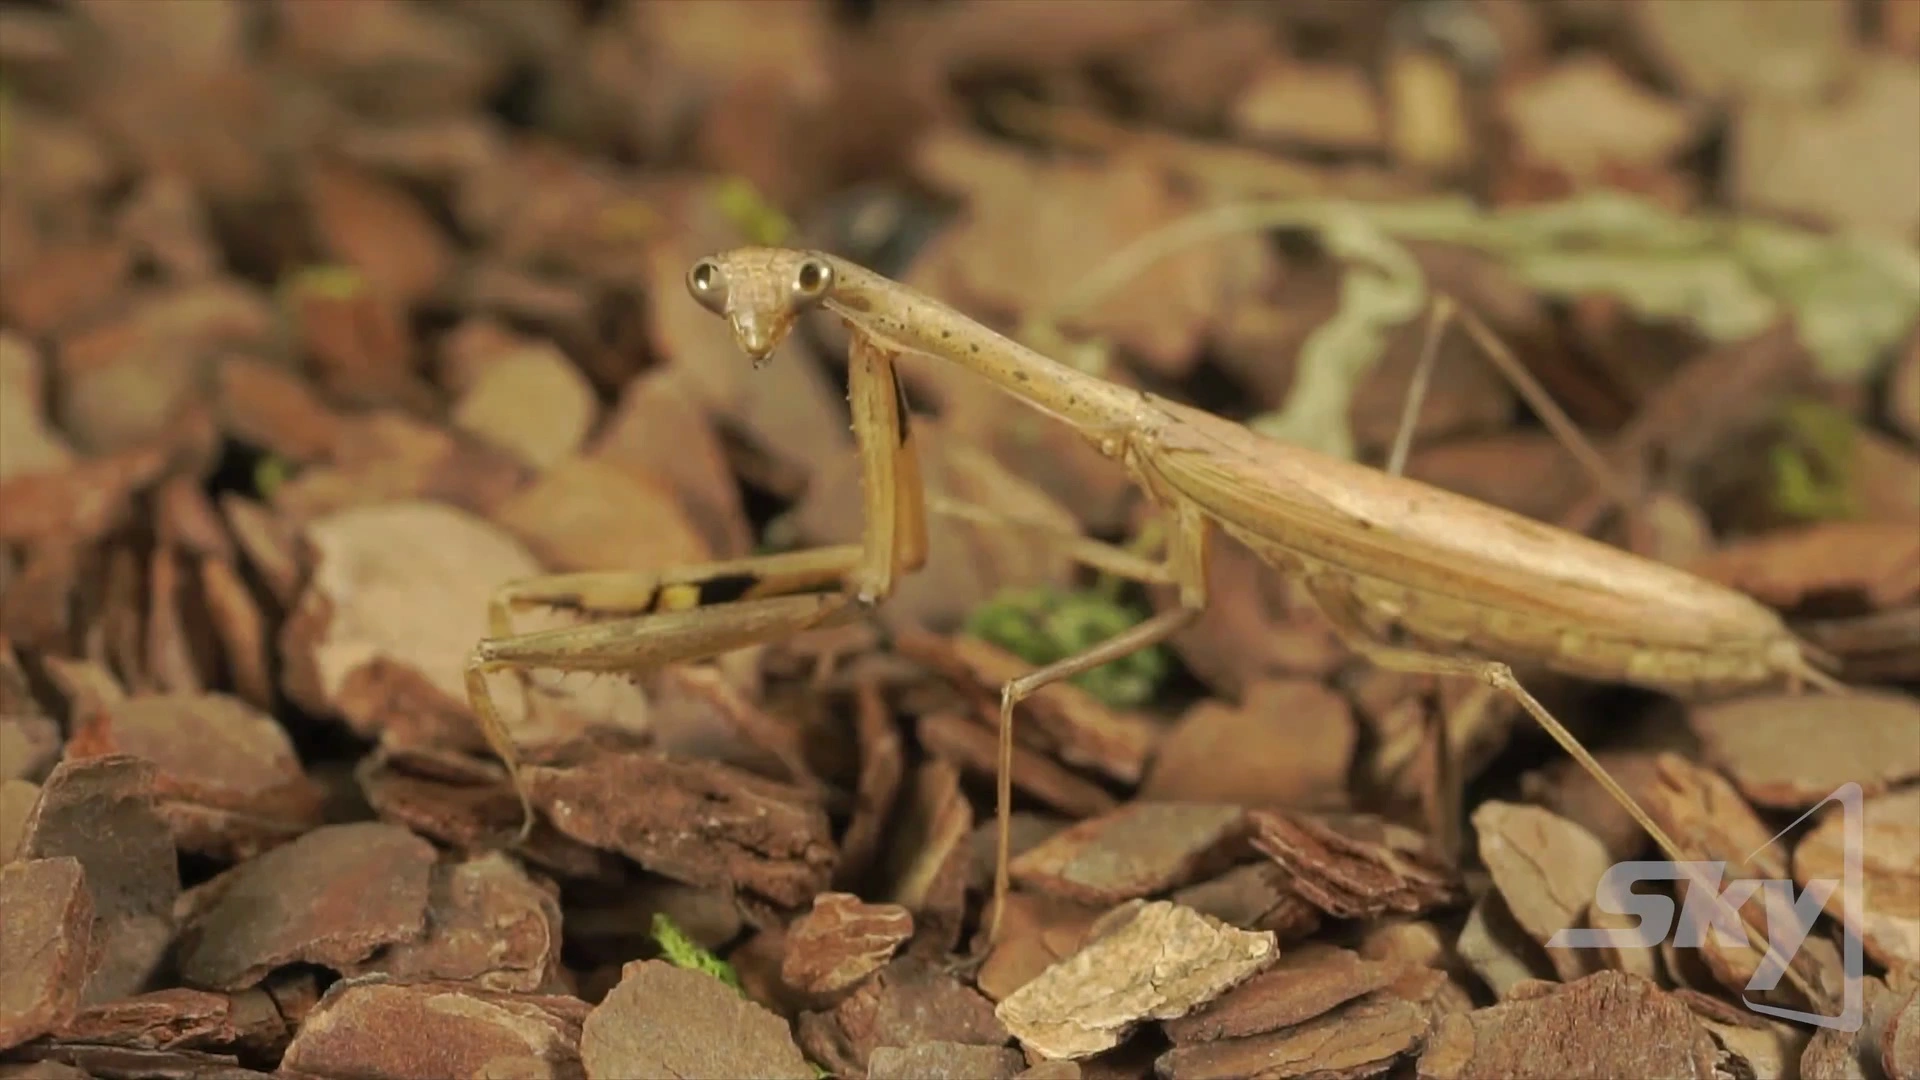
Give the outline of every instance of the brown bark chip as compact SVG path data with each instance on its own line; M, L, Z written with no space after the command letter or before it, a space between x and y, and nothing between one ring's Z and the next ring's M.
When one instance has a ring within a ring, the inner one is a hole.
M1623 1077L1704 1080L1715 1075L1716 1052L1712 1040L1683 1002L1644 979L1607 971L1531 996L1444 1019L1433 1031L1419 1060L1419 1077L1428 1080L1497 1076L1517 1080L1557 1080L1568 1077Z
M1920 788L1909 788L1865 800L1862 808L1860 866L1862 881L1862 926L1857 928L1869 957L1891 968L1903 964L1920 966ZM1830 813L1803 838L1793 852L1793 876L1803 889L1816 879L1840 882L1845 889L1846 822L1840 813ZM1844 906L1829 900L1829 912L1844 918Z
M896 949L913 935L913 917L907 909L895 904L867 904L848 893L824 893L814 898L813 909L790 926L781 971L784 982L797 989L818 994L830 994L850 987L886 963Z
M157 765L156 788L163 812L175 829L176 842L189 850L240 851L246 855L320 824L323 791L305 776L287 733L271 716L225 694L165 694L133 697L83 714L69 743L67 753L75 758L117 753L136 755ZM233 812L213 836L195 835L188 827L200 819L173 814L181 806Z
M1278 957L1278 946L1272 933L1241 931L1168 901L1126 904L1105 917L1079 952L1052 966L1001 1002L995 1013L1032 1052L1048 1058L1085 1058L1117 1046L1139 1022L1180 1018L1263 970Z
M456 863L436 863L431 877L425 937L392 945L348 973L382 972L400 981L471 982L486 990L524 993L551 992L558 986L561 916L556 888L533 879L513 860L497 851Z
M1178 890L1170 897L1175 902L1243 929L1274 931L1283 943L1308 936L1319 927L1321 919L1320 910L1294 894L1288 886L1289 875L1279 864L1269 861L1241 864L1216 877Z
M1135 801L1103 817L1083 822L1057 833L1011 862L1012 880L1033 889L1091 904L1110 904L1141 897L1183 885L1226 863L1244 834L1244 812L1234 804Z
M626 964L620 982L587 1017L580 1033L580 1056L588 1080L621 1080L632 1077L760 1077L811 1080L814 1075L782 1018L739 994L711 975L654 960Z
M1166 1080L1234 1080L1251 1077L1260 1080L1312 1077L1322 1080L1357 1080L1387 1072L1401 1056L1416 1049L1429 1028L1428 1018L1419 1006L1387 993L1373 993L1317 1018L1286 1028L1262 1034L1176 1047L1156 1061L1156 1074Z
M770 781L715 761L676 761L652 751L602 748L595 752L578 752L568 763L531 766L523 773L532 797L563 834L594 846L621 852L650 870L694 885L734 887L792 909L806 904L830 882L836 854L826 813L806 790Z
M872 1053L866 1077L870 1080L1009 1080L1022 1072L1025 1061L1019 1051L1009 1047L984 1046L942 1041L928 1041L907 1048L879 1047Z
M379 1077L394 1080L427 1080L494 1075L484 1071L496 1061L531 1059L545 1068L506 1073L555 1080L585 1080L578 1051L587 1004L571 997L499 994L447 983L390 984L372 980L348 980L335 984L304 1021L281 1062L281 1074L302 1077Z
M828 1012L803 1012L798 1026L803 1046L811 1058L840 1075L863 1075L875 1050L883 1046L908 1047L932 1041L999 1047L1008 1041L1007 1029L995 1015L992 1003L944 969L944 960L931 960L911 954L895 959Z
M1139 796L1163 801L1200 800L1237 803L1248 806L1339 807L1346 802L1346 784L1358 732L1348 699L1312 680L1267 680L1253 684L1239 708L1209 699L1190 708L1163 740Z
M1481 856L1515 921L1542 946L1558 931L1580 925L1611 861L1602 843L1582 827L1543 808L1493 801L1480 804L1472 816ZM1547 949L1548 958L1563 981L1585 974L1590 957L1578 950Z
M1283 954L1277 963L1197 1011L1162 1025L1169 1039L1177 1045L1254 1035L1302 1023L1347 1002L1387 986L1399 974L1400 965L1365 960L1351 950L1314 942Z
M1422 835L1367 816L1319 817L1254 810L1248 814L1254 847L1271 857L1290 873L1289 887L1302 898L1335 918L1367 918L1389 913L1414 914L1460 901L1464 894L1457 875L1428 851Z
M277 1055L282 1051L292 1032L268 991L258 988L231 995L175 987L89 1007L53 1033L56 1040L154 1050L190 1049L214 1052L244 1049L258 1055Z
M84 866L95 917L93 936L102 958L89 979L82 1001L86 1003L110 1000L140 991L157 968L174 934L173 904L180 893L179 870L170 832L159 812L154 791L156 770L151 764L129 756L117 755L61 763L48 778L27 824L19 857L36 860L71 854Z
M63 856L10 863L0 869L0 970L7 974L0 982L0 1050L9 1049L69 1022L79 1007L81 991L98 956L93 947L94 909L81 863L73 857Z
M366 822L326 826L236 867L209 884L210 900L182 929L179 952L180 975L191 985L232 991L252 985L276 967L301 961L346 971L384 946L419 938L425 927L434 850L428 842L399 827L382 823Z
M1704 745L1708 761L1727 773L1747 798L1764 807L1800 809L1814 805L1847 781L1861 784L1868 797L1920 775L1920 703L1908 695L1863 688L1838 697L1816 694L1752 696L1691 709L1688 720Z

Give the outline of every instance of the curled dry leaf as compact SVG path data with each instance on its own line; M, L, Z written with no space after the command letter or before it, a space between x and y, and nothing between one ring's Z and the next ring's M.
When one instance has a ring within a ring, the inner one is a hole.
M1089 904L1106 905L1167 891L1225 867L1244 849L1245 821L1243 809L1232 803L1183 803L1137 800L1103 816L1079 823L1055 834L1013 860L1010 870L1013 881L1037 891Z
M1389 913L1413 914L1458 902L1463 896L1459 878L1430 852L1422 835L1365 815L1333 817L1256 810L1247 814L1254 846L1290 872L1289 889L1334 918L1367 918Z
M1807 808L1830 796L1842 783L1858 783L1869 796L1920 776L1920 703L1909 696L1881 690L1856 689L1841 697L1818 694L1761 695L1696 707L1688 711L1688 724L1699 736L1708 761L1731 777L1744 796L1762 806L1781 809Z
M1863 924L1856 928L1870 957L1884 966L1920 965L1920 787L1912 787L1867 799L1861 809L1859 857L1861 878ZM1846 860L1849 824L1841 812L1829 813L1793 850L1793 874L1805 889L1816 879L1841 882L1840 888L1848 888ZM1835 914L1846 919L1844 910Z
M1241 931L1171 902L1132 902L1109 913L1094 929L1090 940L1074 955L1050 967L1000 1003L995 1013L1032 1053L1049 1058L1082 1059L1115 1047L1136 1025L1149 1020L1174 1020L1209 1002L1269 966L1278 956L1278 946L1272 933Z

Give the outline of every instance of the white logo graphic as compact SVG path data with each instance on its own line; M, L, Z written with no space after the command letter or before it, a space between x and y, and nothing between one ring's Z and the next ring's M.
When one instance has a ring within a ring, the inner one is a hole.
M1550 948L1644 948L1656 946L1674 930L1674 902L1665 894L1632 892L1636 881L1692 881L1672 944L1681 948L1700 948L1709 932L1737 945L1751 946L1748 930L1735 912L1759 892L1766 912L1765 957L1745 989L1750 994L1772 990L1836 890L1841 896L1843 936L1843 1008L1837 1016L1771 1006L1743 997L1748 1009L1771 1016L1854 1033L1862 1026L1864 967L1859 929L1863 923L1863 795L1860 785L1847 782L1760 847L1762 851L1829 802L1840 804L1843 827L1842 880L1812 879L1796 899L1793 880L1736 879L1723 885L1725 862L1631 861L1610 866L1596 889L1595 906L1610 914L1638 918L1633 928L1560 930L1546 943ZM1725 903L1714 903L1716 893Z

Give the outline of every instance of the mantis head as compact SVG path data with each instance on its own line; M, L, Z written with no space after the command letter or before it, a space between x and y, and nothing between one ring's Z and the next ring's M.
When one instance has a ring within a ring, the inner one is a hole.
M834 286L834 270L828 261L812 253L783 249L742 248L698 260L685 277L689 293L701 306L728 321L736 341L757 368L764 365L792 327L796 317L825 298Z

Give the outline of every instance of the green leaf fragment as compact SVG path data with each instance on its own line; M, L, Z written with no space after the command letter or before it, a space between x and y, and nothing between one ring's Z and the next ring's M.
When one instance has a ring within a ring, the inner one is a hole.
M744 996L744 990L736 972L730 965L710 951L699 946L688 937L664 913L654 913L651 923L651 933L661 950L663 958L677 967L705 972L715 977Z
M1134 626L1147 616L1100 590L1032 589L1004 591L975 610L967 621L966 631L1014 654L1038 667L1074 655ZM1163 649L1155 645L1085 672L1068 680L1112 707L1135 707L1153 699L1169 670L1169 661Z
M255 465L252 476L255 491L262 499L270 501L275 495L293 476L295 469L292 463L275 454L266 454Z
M780 209L771 203L744 177L733 176L722 180L715 191L714 198L719 209L751 244L762 246L782 246L794 232L792 222Z
M1855 429L1852 420L1843 412L1816 401L1798 400L1788 404L1781 416L1786 436L1769 450L1772 477L1771 498L1775 511L1803 521L1843 520L1859 516L1860 510L1854 468Z

